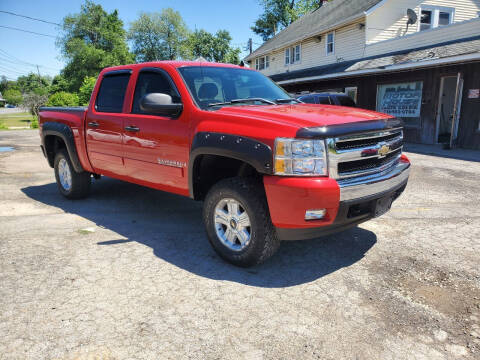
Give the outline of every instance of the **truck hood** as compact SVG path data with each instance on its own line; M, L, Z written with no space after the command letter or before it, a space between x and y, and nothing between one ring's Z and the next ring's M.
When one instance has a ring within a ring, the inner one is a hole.
M215 112L229 116L234 115L254 119L259 119L282 123L297 126L300 128L309 127L315 127L345 124L362 121L370 121L392 118L392 116L373 111L354 108L329 105L297 104L292 105L258 105L228 106L221 108Z

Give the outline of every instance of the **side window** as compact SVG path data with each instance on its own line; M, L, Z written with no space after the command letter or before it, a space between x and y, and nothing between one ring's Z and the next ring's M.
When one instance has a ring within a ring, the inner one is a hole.
M332 33L328 33L326 39L326 55L333 54L335 51L335 32L330 32Z
M328 96L319 96L318 99L318 103L321 104L325 104L329 105L331 104Z
M161 72L153 71L142 71L139 75L137 81L133 102L132 113L136 113L139 114L144 113L140 108L140 101L145 94L154 93L161 93L171 95L173 103L180 103L181 101L180 97L170 78L165 74Z
M117 75L108 75L103 78L96 100L95 107L96 111L100 112L104 112L121 113L122 111L125 94L128 83L131 74L119 74Z
M313 96L309 96L307 97L303 97L302 96L301 101L308 104L315 104L316 102L315 103L315 98Z
M356 105L354 101L348 96L338 96L337 98L340 106L355 107Z

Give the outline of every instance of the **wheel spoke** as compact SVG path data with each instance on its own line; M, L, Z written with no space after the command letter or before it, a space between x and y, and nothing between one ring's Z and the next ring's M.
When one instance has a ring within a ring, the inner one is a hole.
M233 244L235 241L236 236L233 230L229 227L227 227L227 230L225 232L225 236L228 241Z
M247 213L245 212L243 212L238 218L238 222L241 228L245 228L250 226L250 220Z
M229 226L229 222L228 215L223 209L218 209L218 207L215 211L215 222L223 224L227 226Z
M250 236L246 230L242 230L237 233L237 236L241 244L242 245L243 245L249 240L249 236Z
M236 202L231 201L227 203L228 211L230 216L234 216L238 215L239 211L239 207L237 202Z

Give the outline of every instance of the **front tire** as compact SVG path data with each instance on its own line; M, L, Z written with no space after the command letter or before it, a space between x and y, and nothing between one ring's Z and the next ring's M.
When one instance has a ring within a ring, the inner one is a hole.
M208 238L215 251L225 260L237 266L248 267L264 262L276 252L280 244L273 225L271 221L265 194L261 183L252 179L236 177L220 181L212 187L205 198L203 216Z
M54 162L54 170L58 188L61 194L67 198L72 199L78 199L86 197L90 193L91 178L91 174L87 172L82 172L80 173L76 172L72 165L70 158L66 150L62 149L56 154Z

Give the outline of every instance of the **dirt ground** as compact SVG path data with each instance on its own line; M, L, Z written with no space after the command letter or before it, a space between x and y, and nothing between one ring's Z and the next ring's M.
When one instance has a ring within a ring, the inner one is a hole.
M0 131L0 146L14 146L16 151L0 153L0 359L403 359L480 359L480 162L408 153L413 163L410 182L405 192L386 215L343 233L312 241L283 243L279 252L264 265L248 269L235 268L219 259L208 244L201 220L201 204L185 198L106 178L93 183L91 196L87 200L69 201L58 195L52 171L40 151L38 131Z

